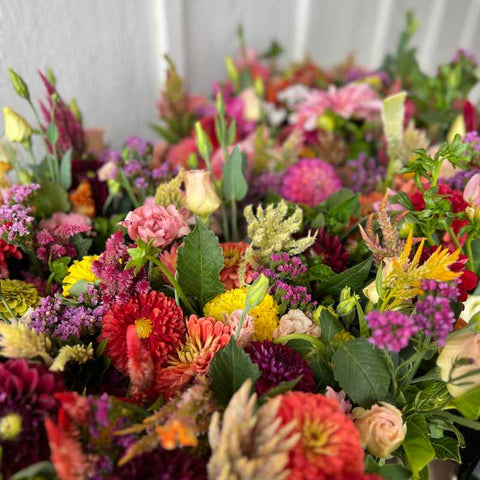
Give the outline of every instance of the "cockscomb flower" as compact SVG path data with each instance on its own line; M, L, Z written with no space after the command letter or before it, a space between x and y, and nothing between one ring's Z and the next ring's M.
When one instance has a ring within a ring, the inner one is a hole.
M208 373L210 364L216 352L227 345L230 340L231 334L231 330L229 326L210 317L197 318L195 315L191 315L187 323L187 335L185 343L180 346L176 351L176 355L170 356L168 367L158 371L157 376L156 385L159 392L170 396L180 390L198 375L205 375Z
M262 302L257 306L249 311L249 315L253 317L254 321L254 338L259 341L272 339L274 330L278 323L278 306L272 296L267 294ZM204 314L218 321L222 321L225 314L229 315L234 311L239 309L243 310L245 307L247 290L244 288L236 288L225 292L219 295L209 302L204 307Z
M300 378L293 390L297 390L311 392L315 389L315 382L313 376L313 372L304 358L299 354L286 345L265 340L262 342L253 342L244 350L249 354L250 358L260 369L261 376L255 385L255 391L261 396L282 382L288 382Z
M208 465L209 478L242 479L253 478L257 479L281 480L285 479L289 472L286 468L288 461L288 453L298 440L301 434L297 431L292 434L294 428L294 422L281 422L278 414L281 397L277 396L256 410L256 394L250 395L252 387L252 382L249 378L232 397L223 415L222 421L218 411L213 414L209 430L209 442L212 452Z
M127 327L134 324L137 336L141 339L144 346L151 354L154 360L156 367L160 367L166 363L168 356L174 354L183 339L185 329L183 321L183 313L180 307L176 305L174 300L157 291L152 291L146 294L138 294L123 305L114 304L104 315L102 330L98 340L100 342L107 339L105 354L111 359L114 366L122 372L128 373L127 340Z
M91 255L89 256L85 256L80 260L76 260L69 266L67 275L63 278L63 290L62 292L65 297L70 295L70 290L77 282L82 281L89 283L95 283L98 279L92 270L93 262L98 259L98 255Z
M282 396L280 406L277 415L282 421L283 426L295 421L295 427L294 432L299 433L300 437L289 453L289 462L287 466L291 473L288 478L294 480L314 479L347 478L348 474L362 473L364 451L360 444L359 434L353 423L341 410L337 401L319 394L299 392L289 392Z
M303 158L297 163L289 167L283 179L281 191L281 195L287 200L294 203L299 203L314 207L330 196L341 188L342 183L334 168L326 162L320 159L314 158L313 159Z

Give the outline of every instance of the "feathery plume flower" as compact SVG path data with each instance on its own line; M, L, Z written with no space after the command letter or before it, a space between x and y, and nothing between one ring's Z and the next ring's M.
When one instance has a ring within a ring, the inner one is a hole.
M157 204L166 208L170 205L174 205L180 212L185 206L184 203L184 195L181 190L181 186L183 181L183 170L179 170L181 171L173 178L170 181L161 183L158 186L155 193L155 201Z
M294 203L299 203L314 207L340 189L342 185L341 181L332 165L320 159L314 158L304 158L295 164L289 167L284 177L281 192L282 196L287 200Z
M260 369L261 376L255 385L255 390L258 395L263 395L282 382L288 382L300 378L293 390L312 392L315 388L315 382L313 376L313 372L304 358L300 354L285 345L266 340L262 342L253 342L244 350L249 354L250 358Z
M0 420L11 414L17 414L21 419L20 429L17 428L17 435L8 439L2 439L2 460L0 471L5 478L10 478L17 471L39 461L48 459L49 454L45 431L43 423L44 419L55 415L59 404L53 396L55 392L63 391L64 387L61 377L57 374L49 372L45 366L40 364L29 363L23 359L13 359L0 364L0 413Z
M141 339L144 346L151 354L158 368L166 363L168 356L174 353L182 341L185 330L183 322L183 313L180 307L176 305L174 299L167 297L162 293L155 291L145 294L138 294L123 305L114 304L104 315L102 330L98 340L100 342L107 339L105 353L112 361L114 366L122 372L127 373L128 367L127 346L126 341L127 329L129 325L135 325L137 336Z
M323 256L323 261L326 265L330 266L335 273L339 273L343 271L347 268L349 257L348 252L339 239L338 236L330 234L324 229L317 230L317 235L314 243L312 246L313 251L318 255Z
M272 296L267 294L262 302L257 306L249 311L249 315L254 318L254 338L259 341L272 339L274 330L278 323L278 306ZM224 292L213 299L204 306L204 314L209 317L213 317L216 321L222 321L224 314L230 315L234 311L239 309L243 310L245 308L247 291L246 288L237 288Z
M271 480L283 480L288 477L289 472L285 468L288 462L288 452L300 437L300 433L291 434L294 428L294 422L283 422L278 418L278 414L281 397L274 398L256 410L256 394L250 395L252 382L249 378L232 397L224 413L221 422L219 412L215 412L212 418L209 431L209 442L212 452L208 467L209 479L219 479L246 480L252 478L263 478Z
M411 337L415 335L419 330L419 326L416 324L415 319L398 311L372 311L365 316L369 327L373 331L369 341L373 344L380 348L386 348L391 351L398 352L407 346Z
M191 315L187 323L187 336L185 342L176 350L176 355L170 357L168 367L158 371L156 381L156 385L159 392L165 394L169 397L180 390L198 375L205 375L208 373L210 364L214 357L216 352L226 346L230 340L231 334L230 327L210 317L197 318L195 315Z
M88 283L95 283L98 279L92 270L92 265L94 261L98 259L98 255L91 255L89 256L85 256L80 260L74 260L73 264L68 268L68 272L63 281L63 289L62 294L66 297L70 295L70 290L75 283L79 281L84 281Z
M38 292L33 285L19 280L2 279L4 280L0 280L0 294L1 298L0 305L0 312L10 317L12 311L14 315L23 316L30 307L34 307L38 304L39 300Z
M56 371L63 372L68 362L74 362L78 364L83 364L93 358L93 347L91 343L86 346L77 344L72 346L68 345L63 346L60 350L58 354L50 367L50 371Z
M280 397L281 401L277 416L282 419L282 424L287 425L296 420L294 431L299 433L300 437L291 450L289 456L289 462L287 466L291 471L289 478L293 480L315 479L345 478L349 474L362 473L364 451L360 444L359 434L353 423L340 409L337 401L319 394L299 392L289 392Z
M220 273L220 279L227 290L240 287L241 285L239 277L240 269L245 260L245 253L248 248L248 244L241 242L231 242L227 243L221 243L220 246L222 250L224 258L224 266ZM254 271L248 263L245 268L244 279L243 279L246 284L250 284L253 280L253 275Z

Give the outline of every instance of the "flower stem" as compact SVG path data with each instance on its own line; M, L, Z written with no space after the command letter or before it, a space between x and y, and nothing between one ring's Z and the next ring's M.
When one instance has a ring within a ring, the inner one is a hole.
M236 202L233 198L231 204L231 212L232 218L231 216L232 234L232 238L234 242L238 241L238 236L237 215L237 206Z
M468 262L467 262L469 270L475 272L475 267L473 258L473 252L471 244L472 242L472 238L468 237L465 247L466 248L466 252L469 258L468 257Z
M452 239L454 243L457 248L461 249L462 247L456 235L450 225L448 225L446 229L446 230Z

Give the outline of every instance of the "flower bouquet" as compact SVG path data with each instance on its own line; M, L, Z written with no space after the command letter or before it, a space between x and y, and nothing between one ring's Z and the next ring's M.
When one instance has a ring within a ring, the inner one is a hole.
M83 125L78 107L63 100L52 73L40 74L48 96L37 111L24 79L10 69L13 87L32 109L32 123L8 107L4 108L6 140L1 144L0 269L0 445L2 478L117 479L323 479L327 480L426 479L433 459L461 461L480 426L480 311L475 294L480 266L480 149L476 108L466 96L479 77L476 61L464 50L431 77L421 72L409 42L416 26L410 16L396 52L376 72L360 68L351 59L328 71L307 60L282 71L277 68L278 43L260 56L242 44L237 58L226 58L227 80L213 84L214 101L190 93L171 62L159 105L160 121L153 127L163 138L155 144L132 136L120 151L109 149Z

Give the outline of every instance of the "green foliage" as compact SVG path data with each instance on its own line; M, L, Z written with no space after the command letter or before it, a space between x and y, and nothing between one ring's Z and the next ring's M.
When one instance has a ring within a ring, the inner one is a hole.
M341 387L354 402L362 406L367 407L374 403L385 399L390 384L391 378L384 356L381 351L371 345L366 338L361 337L354 340L339 344L338 348L332 358L334 376Z
M64 154L60 162L59 181L60 185L66 190L68 191L72 184L72 177L71 164L72 150L70 147Z
M177 265L178 281L184 292L187 296L195 296L202 306L216 296L224 291L224 287L220 280L219 274L223 266L223 255L216 236L212 233L198 217L195 227L191 233L185 237L184 246L179 249Z
M421 415L414 415L407 420L407 433L404 441L402 445L409 465L412 471L414 479L419 478L419 472L435 458L435 451L429 439L428 427L425 418Z
M319 318L319 322L323 338L329 341L333 340L334 336L344 330L343 326L338 318L327 309L323 307Z
M459 397L455 398L452 402L458 410L465 417L472 420L478 420L480 416L480 386L475 386L477 387L472 388L465 393Z
M246 379L251 378L254 384L260 376L260 372L257 366L251 360L248 354L236 344L236 340L232 337L228 345L223 349L216 353L210 366L209 373L212 391L216 400L220 406L226 407L234 393L239 389Z
M329 232L339 235L348 224L352 215L358 215L360 206L359 199L360 194L356 194L347 189L342 189L332 195L324 202L325 214L325 224Z
M41 461L33 464L15 473L9 480L26 480L37 479L48 480L57 478L55 470L52 463L48 461Z
M443 460L452 460L460 464L461 460L458 441L450 437L445 436L441 438L435 438L431 439L431 443L435 451L436 458Z
M222 181L222 191L224 198L228 201L240 201L244 199L248 190L248 184L245 177L246 163L246 156L236 146L230 155L225 166Z
M49 267L50 271L53 276L52 278L56 283L61 284L64 278L68 272L68 267L70 263L71 259L70 257L63 257L53 261L49 263Z
M46 218L51 216L56 212L65 212L69 211L70 207L66 190L62 186L55 182L47 181L43 181L41 184L41 188L35 192L33 204L34 204L36 213L39 217Z

